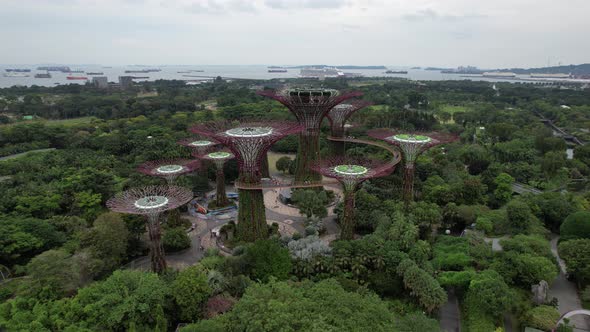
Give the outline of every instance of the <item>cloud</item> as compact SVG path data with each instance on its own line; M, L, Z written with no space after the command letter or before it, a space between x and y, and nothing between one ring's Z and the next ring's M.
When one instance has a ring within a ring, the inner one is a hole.
M475 14L463 14L459 15L451 14L442 14L432 9L431 8L419 10L413 13L404 15L402 16L406 21L415 22L433 21L437 20L444 21L461 21L473 19L478 19L487 18L487 15Z
M274 9L278 9L282 10L287 9L337 9L345 7L350 5L349 0L267 0L263 3L268 7Z
M197 1L194 1L186 6L185 9L193 13L198 14L225 14L234 12L251 13L256 12L256 8L251 1L243 0L232 0L228 1L214 0L201 0Z

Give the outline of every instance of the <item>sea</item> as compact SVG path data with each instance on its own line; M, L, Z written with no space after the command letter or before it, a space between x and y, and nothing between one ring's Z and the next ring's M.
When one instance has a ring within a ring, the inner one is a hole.
M119 66L84 65L69 65L71 70L81 70L85 73L75 73L50 72L52 78L34 78L35 74L47 72L35 69L40 65L0 65L0 88L15 86L30 86L35 85L48 87L63 84L84 84L94 77L84 74L88 72L100 72L104 74L99 76L106 76L109 82L118 82L118 76L128 76L149 77L145 79L135 79L136 82L145 81L152 81L160 79L171 79L184 80L193 83L209 80L220 75L223 79L260 79L264 80L276 78L299 78L300 69L290 69L285 73L269 73L267 65L176 65L142 66L135 65ZM406 70L408 74L385 74L386 69L348 69L342 71L351 73L360 74L365 77L377 77L406 78L410 80L425 81L456 80L464 80L498 82L526 82L529 76L518 76L512 79L483 77L475 75L446 74L436 70L412 69L406 67L392 66L386 66L391 70ZM31 69L31 73L25 73L29 77L4 77L7 68ZM161 71L145 73L125 73L126 70L132 70L153 69L154 67ZM69 80L65 77L70 76L85 76L89 80ZM589 79L580 83L590 83ZM549 80L535 80L547 82Z

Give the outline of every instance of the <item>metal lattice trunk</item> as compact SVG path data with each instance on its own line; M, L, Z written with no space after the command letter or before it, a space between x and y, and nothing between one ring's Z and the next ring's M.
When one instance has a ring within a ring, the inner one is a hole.
M262 176L261 165L268 150L274 143L284 137L301 131L302 126L296 123L286 122L257 122L244 124L237 126L227 122L218 122L194 126L191 131L197 134L212 138L224 145L234 154L238 162L239 174L237 186L241 185L260 185ZM239 200L237 235L239 239L249 242L268 237L262 188L248 189L238 188Z
M341 221L341 231L340 238L346 240L353 239L354 233L354 217L355 193L361 183L369 179L384 176L390 174L400 160L395 156L389 162L366 159L351 158L347 158L340 156L335 156L321 162L317 162L312 166L315 171L324 176L337 179L343 185L344 203L343 217Z
M159 216L164 212L175 209L189 202L193 197L192 192L188 189L176 186L148 186L150 187L135 188L120 193L108 200L106 204L109 209L115 212L129 214L145 215L147 219L147 227L150 240L150 258L152 271L158 273L162 273L166 268L165 254L161 242L161 236L159 220Z
M274 91L266 90L257 92L259 95L273 99L278 101L284 105L292 112L304 129L300 132L295 174L295 184L315 183L321 181L321 176L312 170L310 166L320 160L319 155L319 137L320 127L323 119L332 108L345 100L355 97L361 96L362 92L356 92L340 93L339 91L331 89L289 89L281 91Z
M372 103L370 102L359 100L355 100L348 102L344 102L335 106L327 113L327 117L330 123L331 131L331 136L335 138L344 138L346 131L346 122L355 112L367 106L372 105ZM330 142L332 154L336 156L343 156L345 153L345 142L342 140L331 140Z
M202 159L211 161L215 164L216 168L216 207L223 207L229 205L229 201L227 197L225 185L225 181L224 166L227 161L234 158L233 154L227 151L216 151L200 156Z
M368 131L368 135L374 138L380 139L398 147L402 152L405 165L403 179L403 195L406 206L414 199L414 187L415 165L417 158L424 152L436 145L449 143L458 140L457 136L452 134L437 132L423 132L403 133L388 129L377 129Z

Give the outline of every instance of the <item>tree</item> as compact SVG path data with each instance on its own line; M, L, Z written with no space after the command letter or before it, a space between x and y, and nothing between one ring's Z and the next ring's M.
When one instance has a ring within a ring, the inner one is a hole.
M566 155L564 151L551 151L546 153L543 157L541 164L541 168L547 175L552 176L556 174L558 170L562 169L566 164Z
M525 314L525 321L528 326L545 331L553 330L555 327L560 317L559 311L555 307L545 305L541 305L530 310Z
M291 165L292 161L288 156L282 156L284 157L280 157L276 162L276 169L284 173L288 172L289 169Z
M494 317L500 317L503 313L509 307L511 300L510 290L500 275L495 270L484 270L474 276L471 280L467 294L466 302L470 306L474 306L481 310L485 313Z
M506 210L510 229L514 233L524 233L528 231L530 227L533 223L535 217L532 213L530 207L525 203L520 200L513 200L508 203Z
M199 319L203 310L203 306L211 294L212 291L208 284L207 275L202 266L196 265L197 266L192 266L180 272L172 284L172 294L176 303L180 309L180 318L184 321L195 321Z
M415 312L417 313L411 313L403 317L401 317L394 323L395 331L404 332L437 332L441 331L438 320L433 319L428 317L422 313Z
M560 232L561 240L576 239L583 238L590 239L590 212L586 211L580 211L571 214L565 219L563 223L560 227Z
M291 260L288 249L280 246L275 240L259 240L247 248L246 255L246 260L249 272L252 279L266 282L272 277L282 280L287 279L292 266Z
M575 239L566 241L560 243L558 247L560 256L562 257L566 264L568 273L572 275L582 284L587 284L590 280L590 239Z
M512 185L515 181L513 177L506 173L500 173L494 180L494 184L496 185L496 189L494 191L494 197L498 203L498 205L502 205L507 202L511 199L513 190Z
M96 219L92 228L87 232L82 235L81 243L83 247L87 247L93 257L97 258L102 262L102 266L99 270L99 274L109 272L119 267L126 257L127 250L128 232L126 225L119 214L110 212L101 215Z
M173 252L192 247L191 246L191 240L187 233L183 227L176 227L172 228L167 228L164 233L162 241L164 247L166 251Z
M213 319L214 323L201 323L185 327L182 331L243 331L247 332L288 331L389 331L393 329L394 317L385 304L376 295L365 292L346 292L339 283L331 278L315 283L308 281L296 284L272 280L266 284L255 284L249 287L244 295L231 311Z
M55 299L74 292L80 285L80 273L79 268L70 254L62 250L48 250L35 257L27 264L26 268L27 274L31 277L30 288L26 287L28 292L36 292L39 298L44 298Z
M404 286L410 290L412 295L416 297L421 306L422 306L429 312L430 312L442 306L447 300L447 295L446 293L435 279L425 271L416 265L416 263L410 259L405 259L397 266L397 274L402 277Z
M325 191L316 191L309 189L301 189L297 190L294 190L292 194L292 200L296 206L300 209L300 213L306 215L307 218L314 216L321 218L325 218L327 215L327 210L326 205L328 201L327 195Z

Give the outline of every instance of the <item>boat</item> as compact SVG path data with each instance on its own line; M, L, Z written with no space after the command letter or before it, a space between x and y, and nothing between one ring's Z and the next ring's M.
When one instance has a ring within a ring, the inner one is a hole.
M268 73L284 73L288 72L288 70L283 68L284 69L268 69Z
M149 79L149 76L131 76L132 79Z
M31 72L31 69L23 69L13 68L9 68L4 70L7 72L19 72L21 73L26 72Z
M190 72L204 72L204 70L190 70Z
M407 71L398 71L388 70L384 73L389 74L406 74L409 72Z
M41 66L36 68L38 69L36 70L48 71L52 71L67 72L71 72L71 69L67 66Z
M417 66L415 67L411 67L410 69L414 70L418 70L423 69L421 67Z
M151 71L145 70L125 70L125 73L148 73Z
M87 80L88 78L84 76L67 76L66 78L69 80Z
M52 78L51 74L48 72L46 73L39 73L35 74L34 78Z
M557 79L557 78L564 79L569 78L572 76L570 74L560 73L531 73L530 76L532 78L544 78Z
M186 74L188 74L192 72L190 71L177 71L177 73Z
M87 72L86 74L91 76L104 75L104 73L102 72Z
M84 71L82 70L71 70L70 69L69 74L76 73L84 73Z
M8 72L3 74L4 77L28 77L31 76L27 74L22 72Z
M331 77L340 77L344 76L344 73L338 69L334 67L326 67L322 68L312 67L305 67L307 68L302 68L300 71L300 76L303 77L312 77L316 78Z

